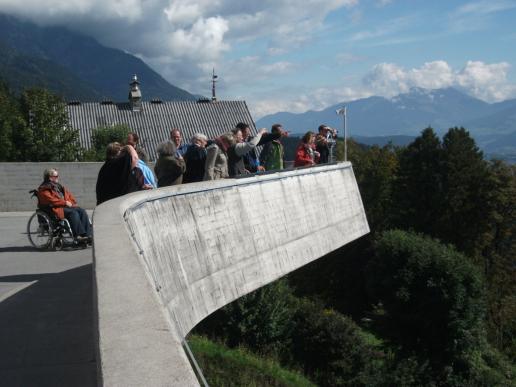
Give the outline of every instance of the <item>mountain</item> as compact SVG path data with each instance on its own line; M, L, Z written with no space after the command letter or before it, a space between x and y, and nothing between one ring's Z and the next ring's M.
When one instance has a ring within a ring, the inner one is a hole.
M504 114L515 107L511 104L504 106L487 103L469 96L453 88L430 90L418 88L413 88L408 92L389 99L382 97L374 96L349 102L345 102L332 106L320 111L313 111L297 114L283 112L263 117L257 121L257 125L267 127L276 122L282 122L286 128L299 133L315 129L322 123L339 128L343 127L342 117L336 115L336 110L346 104L348 113L347 118L348 127L352 132L365 136L416 135L424 128L431 126L440 133L453 126L464 126L490 114ZM504 132L510 131L510 127L504 128L500 125L497 131Z
M0 77L7 82L13 91L19 92L26 88L38 86L52 90L67 99L71 99L87 101L94 100L99 100L103 97L95 88L68 71L67 69L51 61L43 59L22 55L16 50L6 46L0 42Z
M438 134L443 134L451 127L462 126L469 130L480 146L489 155L516 157L516 100L512 100L491 104L469 96L453 88L431 90L412 88L409 92L390 98L374 96L331 106L321 111L310 111L298 114L282 112L263 117L256 122L257 127L269 127L275 123L282 123L287 130L300 134L310 130L314 131L322 123L338 128L342 133L343 117L336 114L336 110L345 105L347 109L347 129L350 136L362 138L363 142L381 144L397 136L417 136L426 127L433 127ZM375 140L363 138L376 136Z
M137 74L141 84L143 99L159 98L165 100L193 100L197 98L188 92L169 83L140 59L123 51L103 46L93 39L61 27L41 27L29 22L22 21L10 16L0 14L0 75L14 90L37 85L46 87L68 99L76 99L84 101L107 99L118 101L126 101L132 74Z

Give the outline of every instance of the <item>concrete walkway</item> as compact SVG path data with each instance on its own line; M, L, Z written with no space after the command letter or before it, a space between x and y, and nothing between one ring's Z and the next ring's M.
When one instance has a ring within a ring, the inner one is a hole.
M34 250L28 241L25 229L31 213L0 213L0 386L96 386L96 370L93 323L92 276L92 249L54 252L43 252Z

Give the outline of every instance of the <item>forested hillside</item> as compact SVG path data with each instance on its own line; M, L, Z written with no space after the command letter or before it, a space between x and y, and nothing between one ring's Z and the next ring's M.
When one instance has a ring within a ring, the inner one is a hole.
M144 100L159 98L165 100L188 100L197 99L192 94L169 83L139 58L123 51L103 46L93 39L70 31L64 28L50 27L43 27L5 15L0 14L0 75L16 93L28 87L44 87L66 99L86 101L93 101L101 99L111 99L115 101L126 101L132 75L136 73L142 83Z
M515 386L516 332L516 166L500 161L487 161L466 129L454 126L441 138L429 127L406 146L368 146L349 141L348 154L355 173L371 230L370 234L304 267L285 278L240 299L207 318L194 331L230 347L240 347L275 361L272 368L289 380L303 380L298 374L282 373L278 365L304 374L311 382L323 386ZM0 161L68 161L84 159L85 153L78 145L76 131L68 130L63 100L44 89L33 88L16 95L0 83ZM210 372L218 373L221 366L226 379L213 375L210 380L224 380L225 385L238 385L241 369L217 360L209 365ZM246 359L247 379L268 365ZM210 359L226 351L217 349L215 353L203 353L203 359ZM298 140L286 137L285 143L291 150ZM338 157L342 159L344 144L338 141ZM259 379L271 384L273 379L268 373Z
M231 347L243 346L257 353L276 358L286 367L303 371L315 384L325 386L515 386L516 283L515 279L516 167L499 161L486 161L467 131L462 128L451 128L441 141L432 128L427 128L406 147L349 145L349 152L371 228L371 234L324 257L281 280L236 301L206 319L195 330ZM343 146L340 142L339 153L342 157Z

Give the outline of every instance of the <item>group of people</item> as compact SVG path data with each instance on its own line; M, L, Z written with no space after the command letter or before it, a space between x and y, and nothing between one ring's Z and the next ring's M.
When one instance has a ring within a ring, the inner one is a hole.
M97 204L136 191L186 183L220 179L258 172L285 169L285 154L281 138L289 135L280 124L273 125L270 132L263 128L259 130L255 136L251 136L251 130L248 124L238 123L234 129L211 140L203 133L195 133L187 144L183 142L181 131L175 128L170 131L170 140L160 144L157 148L158 157L153 172L147 164L149 160L147 152L140 145L139 136L133 132L128 134L125 144L114 142L108 145L106 151L106 159L99 172L96 187ZM74 234L78 240L91 240L91 229L88 216L84 210L78 206L72 194L58 182L58 172L55 168L44 171L44 180L38 190L39 205L48 205L59 219L68 219ZM330 150L337 135L335 130L325 125L319 125L318 134L310 131L303 136L296 150L294 167L309 166L329 161ZM258 152L258 146L263 146L262 151Z

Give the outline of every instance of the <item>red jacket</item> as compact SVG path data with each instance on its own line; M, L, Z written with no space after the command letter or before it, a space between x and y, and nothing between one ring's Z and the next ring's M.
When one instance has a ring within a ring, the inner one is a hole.
M297 147L296 151L296 155L294 165L294 167L307 166L314 165L315 161L313 157L313 153L311 153L310 150L311 149L310 145L309 145L302 143ZM313 148L312 151L313 152Z
M38 204L43 206L47 205L51 206L54 213L59 219L64 219L64 212L63 208L66 207L66 201L70 201L74 207L77 203L75 198L71 192L67 190L64 186L60 185L53 185L48 182L44 182L38 189ZM59 192L57 186L61 188L64 195L62 198Z

